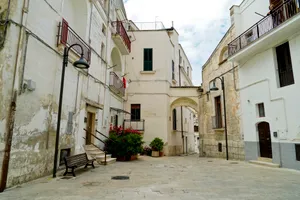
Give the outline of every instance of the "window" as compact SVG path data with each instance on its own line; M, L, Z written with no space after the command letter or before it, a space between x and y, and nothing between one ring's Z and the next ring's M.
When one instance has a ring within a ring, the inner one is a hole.
M115 115L115 125L114 123L115 127L118 127L118 115Z
M222 119L221 104L221 96L217 96L219 97L215 97L215 122L216 128L222 128Z
M228 57L228 48L226 45L221 51L219 59L219 65L220 65L227 61Z
M300 161L300 144L295 144L296 160L299 161Z
M153 49L144 49L144 71L153 71Z
M199 127L195 125L194 128L194 132L199 132Z
M102 24L102 32L105 36L106 34L106 28L104 24Z
M259 103L261 104L257 104L258 114L259 117L265 117L265 114L264 103Z
M188 78L190 75L189 71L190 69L188 65L187 68L187 74Z
M101 47L101 57L104 61L105 59L105 46L102 42Z
M173 109L173 130L177 130L177 113L176 109Z
M140 121L141 119L141 105L139 104L131 104L131 120L134 121Z
M175 65L173 59L172 62L172 80L175 80Z
M279 87L283 87L294 84L294 79L292 65L290 53L289 43L287 42L277 47L276 50L276 51L278 67Z

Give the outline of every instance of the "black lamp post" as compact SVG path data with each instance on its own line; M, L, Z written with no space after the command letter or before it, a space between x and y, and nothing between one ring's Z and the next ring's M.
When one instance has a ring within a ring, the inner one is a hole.
M74 62L73 65L76 68L83 69L87 69L90 67L86 60L84 59L83 54L83 49L81 45L77 44L74 44L69 47L65 47L64 50L63 61L62 70L61 83L59 101L58 115L57 122L56 136L55 149L54 159L53 172L53 178L57 177L56 176L57 169L58 151L60 132L61 110L62 110L63 91L64 87L65 69L67 67L68 63L68 58L70 49L75 46L79 46L81 50L81 55L80 59Z
M224 77L216 77L213 81L213 85L211 89L210 87L210 91L218 91L219 89L220 88L216 87L216 79L219 79L221 82L222 89L223 93L223 97L224 111L224 121L225 134L226 150L226 159L229 160L228 153L228 141L227 130L227 126L226 109L226 105L225 94L225 90Z

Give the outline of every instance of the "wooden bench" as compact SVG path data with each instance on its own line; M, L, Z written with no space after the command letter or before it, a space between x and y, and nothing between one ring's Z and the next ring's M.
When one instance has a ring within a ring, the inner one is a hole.
M75 174L74 172L75 168L81 167L82 166L86 166L83 168L87 168L87 166L93 166L91 167L95 168L93 163L95 160L96 159L90 160L89 160L86 153L82 153L82 154L75 155L73 156L65 157L64 160L66 168L66 170L64 174L62 175L64 176L69 173L73 175L75 178ZM73 171L69 172L69 170L67 169L71 169Z

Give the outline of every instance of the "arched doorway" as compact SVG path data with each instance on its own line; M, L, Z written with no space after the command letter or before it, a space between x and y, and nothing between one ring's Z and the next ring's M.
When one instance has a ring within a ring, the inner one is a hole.
M262 122L257 125L257 126L259 137L260 155L262 157L268 158L272 158L272 146L271 139L270 128L269 123L265 122Z
M121 57L119 52L117 48L113 48L112 52L111 53L111 63L113 67L113 71L119 76L121 76L122 70L122 66Z

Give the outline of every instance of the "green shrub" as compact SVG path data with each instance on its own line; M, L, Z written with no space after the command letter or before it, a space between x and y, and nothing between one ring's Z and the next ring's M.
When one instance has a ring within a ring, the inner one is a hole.
M137 155L137 154L142 152L143 148L142 145L145 143L142 141L142 137L140 133L136 131L135 130L131 131L127 129L127 130L123 132L115 131L111 131L109 137L110 138L105 141L105 150L114 157L120 157L124 156L129 157L127 156Z
M162 151L163 147L164 144L162 139L158 138L156 138L150 143L150 147L151 147L153 151Z

